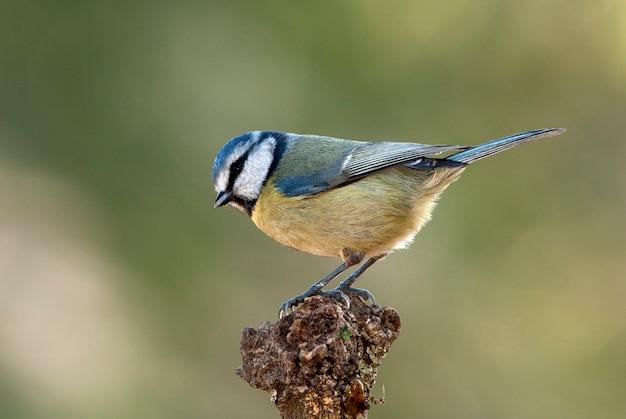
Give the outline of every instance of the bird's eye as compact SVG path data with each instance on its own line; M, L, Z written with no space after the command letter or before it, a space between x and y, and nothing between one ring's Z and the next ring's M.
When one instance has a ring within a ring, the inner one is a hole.
M240 174L243 169L244 163L243 159L239 159L232 164L230 169L231 175L231 176L235 177Z

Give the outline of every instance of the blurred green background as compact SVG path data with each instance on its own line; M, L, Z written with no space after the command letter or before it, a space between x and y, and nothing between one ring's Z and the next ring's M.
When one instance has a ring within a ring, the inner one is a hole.
M378 382L385 385L387 404L373 407L370 417L479 418L619 418L626 413L626 91L626 4L621 0L586 2L528 0L521 2L491 0L294 2L139 1L129 2L32 1L0 2L0 418L277 418L268 394L254 390L236 376L241 328L276 319L278 304L303 290L340 262L287 250L263 235L246 217L234 210L214 210L210 170L215 154L228 139L248 130L269 129L356 139L472 144L528 129L557 126L569 129L565 135L524 146L472 166L444 195L434 217L410 250L396 253L370 270L359 283L402 314L404 330L380 369Z

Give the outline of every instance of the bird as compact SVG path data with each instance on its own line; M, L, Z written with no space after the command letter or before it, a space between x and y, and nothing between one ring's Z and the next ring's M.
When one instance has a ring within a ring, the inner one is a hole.
M304 135L274 131L251 131L233 138L222 147L214 160L212 178L216 194L214 207L232 206L250 217L259 229L284 246L314 255L340 258L342 262L340 266L309 287L306 291L282 303L279 309L279 319L291 312L308 297L321 294L339 297L351 305L346 293L353 293L366 300L376 301L368 290L351 287L357 278L376 262L395 250L407 248L430 218L440 194L463 173L467 166L476 161L527 142L563 134L565 128L545 128L514 134L473 146L438 144L432 145L408 142L357 141L317 135ZM360 264L355 271L332 290L323 290L327 284L349 268ZM443 153L450 154L446 157L434 157Z

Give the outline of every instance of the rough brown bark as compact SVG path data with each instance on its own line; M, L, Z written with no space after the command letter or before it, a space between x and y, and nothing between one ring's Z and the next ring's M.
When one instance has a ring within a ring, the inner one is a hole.
M366 418L370 403L375 400L371 395L378 367L395 339L399 336L401 322L398 313L391 308L374 305L368 306L356 297L351 298L350 309L335 299L323 296L315 296L307 299L297 311L273 324L266 320L259 329L245 328L241 340L242 365L236 373L253 387L267 391L283 418Z

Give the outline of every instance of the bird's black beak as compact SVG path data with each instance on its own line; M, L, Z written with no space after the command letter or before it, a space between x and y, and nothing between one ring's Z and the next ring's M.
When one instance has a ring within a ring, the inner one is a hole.
M214 204L214 208L221 207L228 204L231 201L232 197L232 191L220 191L217 196Z

